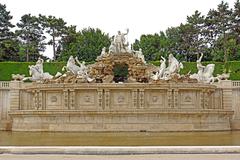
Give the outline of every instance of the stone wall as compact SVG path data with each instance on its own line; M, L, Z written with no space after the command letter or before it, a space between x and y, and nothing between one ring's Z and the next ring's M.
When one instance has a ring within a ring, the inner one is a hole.
M10 84L11 83L7 82L2 81L1 83L0 81L0 130L9 130L11 128L10 123L11 125L9 114L8 116L8 111L10 111Z
M232 84L232 107L234 111L233 120L232 118L231 124L231 128L235 130L240 130L240 81L233 81Z
M11 110L9 113L12 119L12 130L17 131L204 131L227 130L231 130L231 125L230 121L232 117L233 113L229 100L230 96L228 88L220 88L223 86L218 86L195 83L171 83L153 84L131 83L117 84L113 83L105 84L34 84L18 83L13 82L10 98L11 100L10 106Z
M0 117L1 121L0 126L0 130L31 131L200 131L223 130L233 130L240 129L240 83L229 81L223 81L214 85L210 85L194 83L171 83L153 84L131 83L117 84L113 83L105 84L40 84L16 82L12 81L10 82L0 82Z

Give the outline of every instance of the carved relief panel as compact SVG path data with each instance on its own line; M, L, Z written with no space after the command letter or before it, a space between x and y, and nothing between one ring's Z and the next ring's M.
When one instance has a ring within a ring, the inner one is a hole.
M146 108L166 108L166 91L164 90L146 90L145 95L145 104Z
M178 108L200 108L200 104L201 106L199 99L201 97L197 96L199 97L196 96L200 94L197 91L193 90L182 90L180 91L179 92L179 102L180 102L178 106Z
M62 91L47 91L46 94L46 109L48 110L57 109L55 110L63 109L63 95Z
M110 109L118 109L120 110L125 109L129 109L133 108L131 101L132 97L131 91L129 90L111 90L110 93L111 91L110 102Z
M97 90L91 89L89 90L77 90L75 94L76 94L76 109L81 110L97 110L99 105L98 104L98 94Z

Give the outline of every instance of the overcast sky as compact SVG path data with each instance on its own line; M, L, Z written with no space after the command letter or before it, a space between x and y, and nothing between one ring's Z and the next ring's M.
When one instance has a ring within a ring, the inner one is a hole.
M13 17L13 22L14 24L19 21L22 15L30 13L33 15L37 15L40 13L44 15L51 15L62 18L66 21L68 25L76 25L79 31L80 29L88 27L99 28L106 33L114 36L118 30L124 31L129 28L129 33L128 38L131 43L136 39L139 39L141 34L150 34L166 30L168 27L177 26L181 23L185 23L187 15L192 15L195 10L199 10L205 16L209 9L216 8L221 2L221 0L0 0L0 3L5 4ZM232 7L236 0L224 0ZM52 58L52 51L48 49L44 54Z

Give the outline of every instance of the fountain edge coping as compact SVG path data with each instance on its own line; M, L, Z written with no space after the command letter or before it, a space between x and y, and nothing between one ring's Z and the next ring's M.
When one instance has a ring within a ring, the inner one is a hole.
M112 147L108 146L44 146L1 146L0 149L0 154L64 154L87 155L121 155L144 154L239 154L240 152L240 146L135 146L129 146L131 147L123 146L116 146Z

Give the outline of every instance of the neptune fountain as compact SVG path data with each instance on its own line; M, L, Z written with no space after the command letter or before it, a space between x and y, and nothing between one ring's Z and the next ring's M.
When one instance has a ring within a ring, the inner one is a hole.
M111 44L108 49L104 47L94 64L86 65L85 62L79 62L77 57L70 56L62 71L53 76L43 71L43 60L39 59L35 65L28 66L32 77L26 77L34 82L26 83L20 82L14 89L15 96L11 101L18 102L12 104L9 113L11 120L11 130L16 131L204 131L231 130L230 122L233 114L230 106L225 102L229 97L228 90L218 87L212 83L216 80L226 79L228 75L219 75L218 78L213 76L214 64L204 66L200 63L203 55L198 59L197 64L198 72L193 74L180 75L180 70L185 66L176 59L173 54L169 54L168 58L161 57L160 66L155 66L146 62L141 49L137 51L130 49L126 37L129 31L125 33L119 32L112 40ZM126 67L127 73L125 79L116 81L115 69L117 65Z

